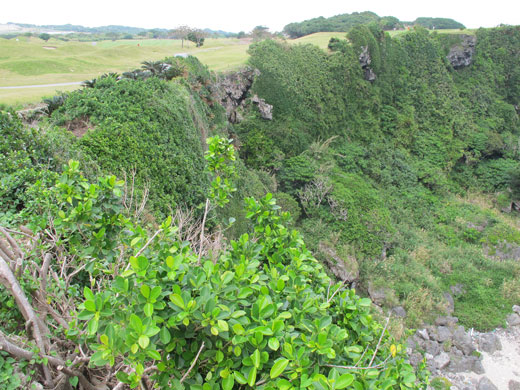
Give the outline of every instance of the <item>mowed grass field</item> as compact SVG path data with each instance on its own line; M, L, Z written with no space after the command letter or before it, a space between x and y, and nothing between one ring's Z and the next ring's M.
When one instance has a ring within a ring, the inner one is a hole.
M217 71L233 70L246 62L249 40L227 39L207 39L202 48L196 48L192 42L184 42L184 48L180 40L132 40L89 42L67 42L51 39L47 42L37 38L19 38L19 41L0 39L0 87L52 84L82 81L96 77L107 72L123 72L140 67L142 61L157 60L180 53L188 53L197 57L211 69ZM79 86L61 86L18 89L0 89L0 103L15 105L36 102L59 91L73 90Z

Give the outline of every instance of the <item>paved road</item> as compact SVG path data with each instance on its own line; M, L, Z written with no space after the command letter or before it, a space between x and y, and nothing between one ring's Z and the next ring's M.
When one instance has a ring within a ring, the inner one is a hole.
M73 85L81 85L82 82L70 82L66 83L60 83L50 84L34 85L14 86L8 86L0 87L0 91L2 89L17 89L30 88L51 87L55 87Z

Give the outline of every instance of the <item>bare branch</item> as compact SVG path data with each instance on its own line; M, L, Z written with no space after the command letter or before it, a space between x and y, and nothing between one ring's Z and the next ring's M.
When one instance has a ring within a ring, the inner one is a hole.
M206 343L202 342L201 347L200 347L198 352L190 367L189 368L183 376L180 381L180 383L184 383L183 382L187 377L194 367Z
M206 219L208 212L210 203L210 199L206 199L205 209L203 217L200 235L200 244L198 256L197 264L201 265L200 264L202 254L204 238L204 234Z
M342 281L340 285L335 291L332 295L327 301L327 303L331 303L330 302L338 292L342 289L346 282L346 280L345 280L343 281Z
M49 266L52 259L52 255L50 253L46 253L48 254L45 254L43 263L39 273L40 279L40 287L43 293L44 292L46 291L47 278Z
M0 231L6 238L12 248L15 255L19 258L23 259L24 255L22 251L17 243L9 233L2 227L0 227Z
M47 352L42 334L45 329L43 325L32 307L9 266L4 259L0 256L0 281L11 294L14 298L23 316L28 323L32 325L32 333L37 346L40 350L40 354L44 354ZM42 365L47 382L50 384L53 382L47 365Z
M369 366L371 366L375 358L381 343L383 336L386 331L388 324L389 324L390 316L388 316L384 328L382 331L375 350L369 363Z
M54 367L59 371L69 376L77 376L82 386L87 390L102 390L102 388L93 385L88 380L83 374L83 373L70 367L67 367L66 363L62 360L53 356L40 354L41 358L47 359L48 363ZM20 359L27 360L31 360L35 357L32 352L19 347L10 341L0 329L0 350L4 350L14 357ZM80 360L77 362L84 362L84 360Z
M135 257L139 257L144 251L151 243L157 235L161 232L162 232L162 229L158 229L154 234L146 243L138 252L135 256Z

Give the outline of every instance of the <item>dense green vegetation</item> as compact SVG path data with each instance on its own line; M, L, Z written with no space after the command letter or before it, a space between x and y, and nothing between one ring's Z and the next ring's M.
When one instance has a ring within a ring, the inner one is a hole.
M28 373L37 364L51 389L69 351L80 347L89 358L75 360L63 373L72 386L88 388L91 376L106 377L111 387L120 381L134 388L157 384L160 388L221 389L258 388L263 389L426 388L427 374L421 366L415 373L401 347L370 309L369 290L384 290L380 304L388 309L400 305L407 310L406 324L413 327L447 312L446 292L451 292L455 301L454 314L464 326L485 330L502 324L512 305L520 302L519 224L514 205L520 193L519 51L520 27L477 30L475 52L470 66L455 70L445 57L453 47L468 43L465 34L432 34L420 27L392 38L379 23L351 26L346 39L332 38L327 52L313 45L292 45L268 39L251 45L249 65L260 70L247 97L256 94L273 106L273 121L266 121L246 98L241 123L227 124L213 75L194 57L143 62L143 69L119 76L108 74L86 83L84 89L53 98L37 130L23 125L14 112L0 112L0 225L9 228L1 232L0 344L33 337L34 343L11 355L30 363L20 368ZM29 304L48 304L41 325L28 310L11 310L24 305L17 295L27 294ZM369 82L359 60L361 55L370 55L369 69L377 76ZM0 354L0 364L12 370L13 362ZM53 347L39 340L37 330L42 331ZM9 288L14 278L19 279L20 290ZM17 267L16 256L31 260ZM0 377L10 387L16 382Z
M509 288L518 291L518 264L511 259L499 264L485 256L518 245L515 226L497 210L470 206L456 195L482 191L499 192L497 208L510 204L519 165L517 145L520 131L518 116L514 106L518 100L518 26L477 31L477 45L473 66L454 71L444 58L449 49L465 38L459 35L432 35L420 28L392 39L375 25L355 27L348 35L348 41L333 39L329 46L334 52L327 54L310 45L290 46L268 41L252 46L250 63L262 71L254 86L255 92L274 105L274 122L266 123L253 116L235 127L242 144L240 152L249 167L269 167L276 175L279 189L297 201L302 211L299 224L310 247L320 256L320 246L331 245L343 253L343 259L354 256L359 264L363 284L392 286L387 305L403 304L410 313L407 320L411 323L443 311L442 293L458 282L467 286L468 294L456 300L455 311L465 325L485 329L498 325L519 297L496 292ZM371 67L377 76L374 82L365 81L357 59L363 47L368 47L371 58ZM415 253L427 250L427 261L415 258ZM476 314L470 306L481 307Z
M418 18L413 22L404 22L395 17L391 16L380 17L372 12L367 11L363 12L355 12L351 14L341 14L327 18L321 17L311 19L300 22L290 23L284 27L283 32L293 38L297 38L318 32L348 31L357 26L372 24L378 25L381 29L386 30L402 29L406 25L413 25L422 26L429 29L464 29L464 25L451 19L445 18L430 18L422 17Z

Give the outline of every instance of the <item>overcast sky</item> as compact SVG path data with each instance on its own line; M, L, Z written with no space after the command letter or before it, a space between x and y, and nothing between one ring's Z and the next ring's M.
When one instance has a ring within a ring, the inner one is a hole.
M369 0L357 1L335 0L260 0L256 1L234 0L198 0L190 1L168 0L135 1L129 0L27 0L21 1L3 0L0 12L0 23L12 22L38 24L79 24L91 27L113 24L149 28L171 28L184 24L194 27L217 29L234 32L251 30L258 25L268 26L273 31L280 31L286 24L320 16L327 17L343 13L372 11L381 16L395 16L404 21L411 21L420 16L453 18L470 28L496 26L501 23L505 24L520 25L520 0L471 1L459 0Z

